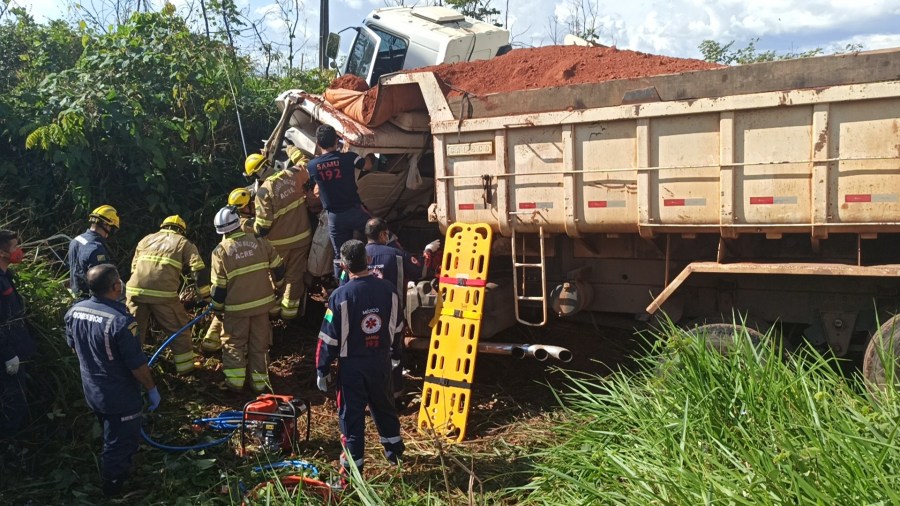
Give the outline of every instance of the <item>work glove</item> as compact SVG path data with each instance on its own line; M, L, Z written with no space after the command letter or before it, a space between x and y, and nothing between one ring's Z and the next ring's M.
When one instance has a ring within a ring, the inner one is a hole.
M152 412L157 409L161 401L161 395L160 395L157 387L154 387L148 391L149 404L148 409L149 412Z
M433 257L440 251L441 245L440 239L436 239L438 240L433 241L426 246L423 251L423 255L424 261L426 267L432 267L436 263L436 259Z
M16 375L19 369L20 361L17 355L10 359L5 362L5 370L8 375Z
M398 359L392 359L391 361L392 369L395 369L400 366L400 360Z
M328 392L328 384L330 380L330 375L325 375L317 374L316 384L319 390L323 392Z

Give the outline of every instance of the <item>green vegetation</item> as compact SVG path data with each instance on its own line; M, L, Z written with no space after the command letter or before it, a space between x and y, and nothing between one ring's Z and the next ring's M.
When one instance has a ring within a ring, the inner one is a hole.
M561 443L539 454L533 483L520 491L530 504L895 504L900 503L900 448L896 421L900 411L900 403L894 392L888 392L876 408L862 394L856 379L845 380L832 360L809 354L796 355L786 363L770 340L755 349L745 331L737 331L731 351L724 356L704 345L701 340L677 329L669 329L661 350L642 360L637 373L618 373L606 378L594 376L571 376L571 388L561 399L568 409L567 422L557 427L556 434Z
M757 47L760 38L754 38L744 47L736 48L734 40L724 44L711 40L703 40L698 48L702 55L703 60L710 62L726 65L738 64L739 65L780 60L810 57L823 55L827 52L821 47L799 52L791 51L780 53L774 50L762 50ZM851 53L862 50L862 44L847 44L846 46L832 50L831 54Z

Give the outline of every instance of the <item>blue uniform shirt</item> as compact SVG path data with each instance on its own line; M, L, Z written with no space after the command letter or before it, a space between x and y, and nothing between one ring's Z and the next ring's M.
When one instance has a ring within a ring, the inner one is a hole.
M336 289L329 298L328 307L320 330L317 357L317 371L323 375L327 375L332 361L341 358L386 355L390 353L394 335L404 329L399 313L399 301L393 287L388 283L370 275L350 280L347 284Z
M5 271L0 270L0 362L4 362L16 356L21 360L26 360L34 354L35 345L28 331L24 321L25 315L24 303L15 288L12 275L9 270Z
M318 184L320 199L325 210L336 213L361 205L356 183L355 169L363 167L364 159L354 152L341 153L333 151L315 158L307 164L310 179Z
M84 393L88 406L96 412L106 414L129 414L138 412L142 409L141 385L131 372L148 362L142 350L137 335L137 322L127 311L124 304L106 299L91 297L72 306L65 316L67 343L75 350L79 360Z
M70 274L70 291L77 297L87 298L90 292L86 279L86 274L89 269L97 265L113 262L107 251L105 238L98 233L89 229L72 240L69 245L68 258Z
M420 278L421 269L410 255L406 252L397 248L376 243L368 243L366 247L366 251L371 260L368 267L373 276L386 280L394 287L397 294L401 297L405 294L405 281L416 281Z

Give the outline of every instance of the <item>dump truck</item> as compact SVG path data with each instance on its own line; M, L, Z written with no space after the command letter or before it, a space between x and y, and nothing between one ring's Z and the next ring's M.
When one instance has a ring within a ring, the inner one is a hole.
M541 327L560 317L592 323L649 321L664 314L674 322L705 324L740 320L764 330L775 324L783 334L843 356L860 354L880 325L900 310L900 48L736 66L683 73L481 95L454 92L432 71L383 74L378 83L378 101L400 96L407 107L377 126L351 118L321 98L294 89L279 96L280 107L293 100L289 137L313 156L315 127L325 122L338 130L346 150L378 154L382 169L359 179L361 197L375 215L384 216L413 249L456 222L489 224L494 233L489 286L485 298L483 338L516 324ZM427 336L435 289L422 282L408 293L407 316L414 333Z

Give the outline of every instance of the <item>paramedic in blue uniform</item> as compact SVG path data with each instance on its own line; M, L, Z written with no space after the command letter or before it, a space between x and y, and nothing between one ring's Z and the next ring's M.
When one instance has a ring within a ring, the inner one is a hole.
M328 391L331 365L336 360L339 366L336 381L339 421L343 445L361 472L363 467L365 440L364 421L367 406L378 431L386 458L396 464L404 451L399 421L392 397L391 358L391 344L395 334L402 331L398 297L390 284L371 275L368 271L365 246L360 240L348 240L340 249L341 267L349 273L351 281L332 292L320 332L316 361L318 389ZM342 453L341 460L343 471L348 471L349 465Z
M395 236L390 232L387 222L381 218L373 218L367 221L365 228L365 234L367 239L366 250L368 258L368 268L373 276L389 282L394 288L399 300L401 321L404 317L404 303L406 283L410 281L418 281L422 273L422 269L418 261L408 253L400 248ZM403 376L400 361L402 354L402 334L398 333L394 337L392 348L393 394L398 407L400 408L399 400L401 396Z
M104 495L113 496L121 492L123 482L129 473L132 457L138 449L143 405L141 386L148 391L149 403L148 410L152 411L158 407L161 398L140 345L136 320L128 313L126 306L118 301L123 290L123 284L115 267L110 264L101 264L87 271L87 280L92 297L77 303L70 308L65 317L67 342L78 356L84 393L88 405L94 412L102 426L103 446L101 457L101 473Z
M317 143L324 153L309 162L307 166L311 182L318 186L318 193L328 218L329 235L333 247L335 260L334 275L336 280L340 279L341 270L338 264L339 250L342 244L353 237L356 232L363 233L366 222L371 216L363 206L359 196L356 181L356 169L367 170L371 168L371 161L353 152L339 152L336 132L332 126L322 125L316 130Z
M10 270L10 265L21 263L25 255L18 243L18 234L10 230L0 230L0 362L4 365L0 371L0 440L13 437L23 426L28 414L26 397L24 388L26 371L25 362L35 354L36 348L25 323L25 305L15 287L13 274Z

